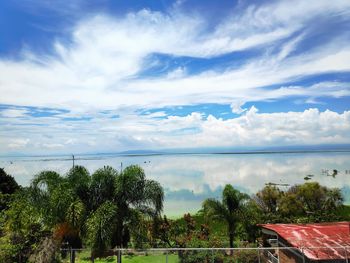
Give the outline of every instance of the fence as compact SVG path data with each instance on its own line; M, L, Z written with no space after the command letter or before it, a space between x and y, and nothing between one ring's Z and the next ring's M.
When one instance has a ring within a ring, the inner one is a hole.
M76 263L83 262L117 262L115 263L125 262L130 263L134 262L185 263L224 263L228 262L239 263L312 263L320 262L325 263L350 263L350 246L339 246L337 247L305 247L301 248L289 247L282 247L254 248L250 247L238 248L171 248L135 249L116 249L107 251L100 257L92 255L90 250L86 250L82 249L78 250L66 249L62 250L62 253L66 253L65 263L73 262L73 256Z

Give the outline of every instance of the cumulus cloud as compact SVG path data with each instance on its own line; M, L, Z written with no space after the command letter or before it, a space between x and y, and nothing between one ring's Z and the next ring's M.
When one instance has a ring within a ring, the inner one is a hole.
M234 103L231 103L231 109L233 113L240 114L246 111L247 110L246 108L242 108L242 107L244 104L244 102L238 102Z
M163 114L138 115L134 113L125 114L115 119L99 117L88 121L70 121L62 122L59 117L44 118L36 121L35 126L29 118L26 126L15 121L7 124L7 130L13 131L11 137L30 138L25 140L20 139L0 141L2 155L16 148L27 146L23 150L29 154L44 149L47 153L70 152L92 152L96 151L113 152L120 150L145 148L160 149L169 148L230 147L263 146L344 143L350 142L350 111L339 113L328 110L323 111L313 108L300 112L270 113L259 113L258 109L253 106L238 117L224 120L211 115L207 116L197 111L185 116L163 116ZM37 125L43 123L47 125Z

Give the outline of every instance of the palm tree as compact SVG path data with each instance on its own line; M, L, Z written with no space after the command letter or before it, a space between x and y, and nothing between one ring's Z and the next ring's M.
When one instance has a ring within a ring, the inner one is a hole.
M67 210L69 206L74 200L71 190L67 181L57 173L53 171L43 171L36 175L33 180L30 187L31 199L33 203L41 213L44 223L49 227L53 227L58 224L65 222L66 214Z
M47 228L55 229L61 233L62 238L66 237L65 232L69 236L67 240L73 240L70 246L75 248L81 245L81 238L87 236L92 247L93 256L101 256L108 249L114 247L127 247L130 237L130 228L139 228L140 217L152 219L159 216L163 208L164 193L162 188L158 182L146 179L143 169L135 165L130 165L120 175L114 168L107 166L97 170L90 176L87 170L81 166L74 166L64 178L54 171L45 171L36 175L31 185L31 200L40 213Z
M221 202L215 199L211 198L204 201L203 206L205 212L207 216L218 219L225 220L227 224L230 246L232 249L234 244L233 244L236 225L244 211L244 207L246 203L249 199L248 195L240 192L232 187L232 185L226 185L223 191L223 196Z
M88 222L88 229L94 256L102 255L105 250L109 247L127 247L130 238L129 229L132 226L139 226L139 222L140 215L150 218L158 217L163 208L164 193L160 184L155 181L146 179L145 174L142 168L136 165L132 165L125 168L121 174L112 168L107 166L96 171L92 176L90 187L92 210Z
M92 249L92 257L101 256L110 247L115 229L116 225L115 224L115 220L118 216L118 212L117 208L113 202L109 201L105 201L101 206L97 208L97 210L93 212L87 221L88 235L89 239Z
M36 175L33 180L30 187L32 200L33 204L40 212L47 227L53 229L55 234L59 233L62 242L64 241L68 242L70 247L75 248L80 248L82 244L82 231L86 215L86 210L82 200L85 200L88 195L88 187L90 176L86 168L79 166L74 166L68 173L66 177L64 177L53 171L44 171ZM73 251L72 257L73 263L75 260L75 252Z
M115 201L119 210L119 216L120 222L118 222L119 226L117 229L115 246L123 246L127 245L127 240L123 240L123 232L125 223L133 224L138 223L131 219L137 218L136 214L140 213L147 217L152 218L159 216L163 208L164 193L162 188L158 182L146 179L145 174L142 168L135 165L133 165L126 168L123 172L117 179L116 186Z

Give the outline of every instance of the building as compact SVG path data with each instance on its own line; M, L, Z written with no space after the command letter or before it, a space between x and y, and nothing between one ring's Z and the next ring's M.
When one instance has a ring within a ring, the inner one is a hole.
M350 263L350 222L337 222L333 223L296 224L264 224L260 225L262 228L264 247L278 247L278 249L272 249L266 253L270 262L293 263L305 263L309 262L326 263L326 262L333 263L343 262Z

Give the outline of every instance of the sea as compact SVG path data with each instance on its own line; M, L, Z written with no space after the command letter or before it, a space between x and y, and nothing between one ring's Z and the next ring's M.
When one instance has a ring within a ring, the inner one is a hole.
M74 164L85 166L91 173L104 166L111 166L120 171L129 165L136 164L141 166L144 170L148 179L157 180L163 187L165 191L164 213L169 217L177 217L189 212L194 213L201 209L202 203L206 198L214 198L221 199L222 188L227 184L231 184L241 191L252 195L268 184L276 185L284 190L293 185L303 183L307 181L316 181L327 187L336 187L341 189L346 204L350 204L350 152L328 152L289 152L210 154L137 154L132 155L118 154L78 155L74 156ZM72 156L64 156L13 157L0 157L0 167L4 168L7 173L12 175L21 186L28 186L35 175L44 170L53 170L63 175L67 173L73 164Z

